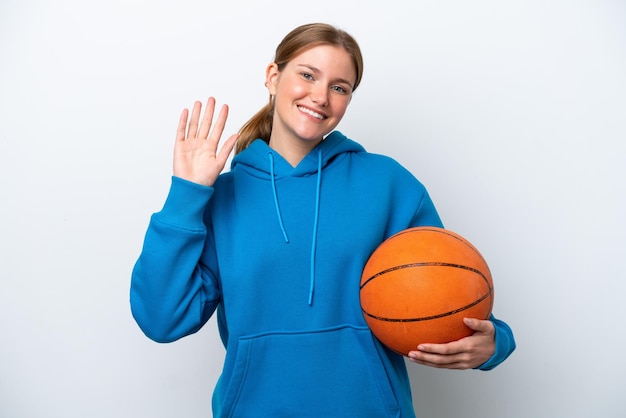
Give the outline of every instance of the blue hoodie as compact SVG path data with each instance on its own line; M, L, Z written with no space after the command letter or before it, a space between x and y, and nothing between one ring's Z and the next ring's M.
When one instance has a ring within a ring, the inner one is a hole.
M366 326L359 303L359 280L368 257L383 240L404 229L420 225L443 226L426 189L407 170L388 157L367 153L361 146L336 131L327 136L295 168L260 139L234 157L230 171L221 175L213 187L202 186L174 177L164 208L152 216L142 252L133 271L131 286L131 311L145 335L158 342L169 342L198 331L217 309L219 330L226 352L224 367L213 396L213 417L414 417L409 381L403 357L382 346ZM496 354L480 368L488 370L503 361L514 348L513 336L507 325L493 318L496 329Z

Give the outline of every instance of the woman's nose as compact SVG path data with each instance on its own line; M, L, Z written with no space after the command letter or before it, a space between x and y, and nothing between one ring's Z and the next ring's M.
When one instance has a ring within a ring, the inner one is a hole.
M321 84L315 84L311 91L310 96L312 101L318 105L322 107L327 106L328 102L328 88Z

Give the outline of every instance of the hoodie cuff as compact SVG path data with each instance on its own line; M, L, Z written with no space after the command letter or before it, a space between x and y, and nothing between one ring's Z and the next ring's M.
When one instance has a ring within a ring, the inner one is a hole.
M496 343L495 351L491 358L477 368L478 370L487 371L493 369L507 359L511 353L515 350L516 345L511 328L504 322L497 319L492 315L490 319L494 325L495 329L495 345Z
M172 176L171 186L166 200L162 210L155 215L160 221L178 227L190 229L205 229L203 217L207 204L214 192L214 188L191 182L175 176Z

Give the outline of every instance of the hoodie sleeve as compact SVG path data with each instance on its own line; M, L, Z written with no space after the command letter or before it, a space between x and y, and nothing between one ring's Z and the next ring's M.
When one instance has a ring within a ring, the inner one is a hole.
M207 229L203 220L204 211L213 193L213 188L195 184L173 176L169 193L162 210L152 215L145 237L142 250L132 272L130 294L131 311L138 325L147 336L157 342L170 342L199 330L210 317L219 303L220 293L215 273L200 261L207 239Z
M411 227L422 226L426 226L443 227L442 222L434 205L434 204L427 191L424 189L420 202L415 212L411 221Z
M495 328L495 341L496 345L495 352L489 360L476 368L479 370L487 371L493 369L507 359L511 353L515 350L516 345L511 328L504 322L491 315L490 319Z

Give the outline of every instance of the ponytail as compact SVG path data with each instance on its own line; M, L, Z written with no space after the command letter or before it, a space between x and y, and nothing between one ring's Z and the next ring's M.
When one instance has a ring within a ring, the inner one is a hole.
M270 98L269 102L260 110L247 122L242 127L239 131L239 138L238 138L235 150L235 154L237 154L245 149L256 139L261 139L268 143L271 135L274 109L274 104L272 99Z

